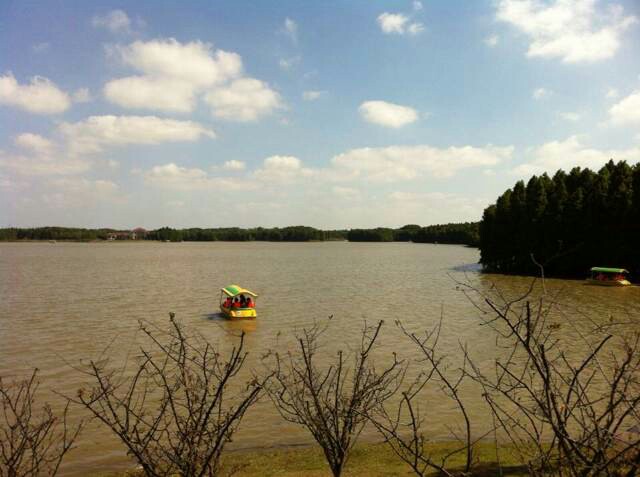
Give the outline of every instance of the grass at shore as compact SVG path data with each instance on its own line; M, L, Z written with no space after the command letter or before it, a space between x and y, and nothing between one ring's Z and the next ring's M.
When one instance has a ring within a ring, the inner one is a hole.
M228 452L225 456L224 465L225 470L238 469L233 475L237 477L280 476L330 477L331 475L321 450L318 446L300 447ZM354 449L342 475L353 477L371 477L408 476L412 474L410 467L400 460L386 444L359 444ZM500 449L500 466L496 462L495 448L489 443L479 443L474 448L476 464L472 472L474 476L487 477L501 475L500 468L503 476L527 476L527 470L508 448ZM455 449L455 443L428 443L428 448L435 461L439 462L439 458ZM463 471L464 457L461 453L450 458L448 469ZM113 477L136 476L135 472L124 474L109 474ZM434 476L439 474L432 472Z

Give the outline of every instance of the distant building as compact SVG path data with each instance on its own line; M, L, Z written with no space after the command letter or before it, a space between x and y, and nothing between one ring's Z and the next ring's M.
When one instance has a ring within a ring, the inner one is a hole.
M140 240L146 238L147 231L143 228L139 227L131 231L121 231L111 232L107 234L107 240L111 241L120 240Z
M139 239L143 239L145 238L147 233L146 229L145 229L141 227L136 227L131 233L131 237L129 237L133 240Z

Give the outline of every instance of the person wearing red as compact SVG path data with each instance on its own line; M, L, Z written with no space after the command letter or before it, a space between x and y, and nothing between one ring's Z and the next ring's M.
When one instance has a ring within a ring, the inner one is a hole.
M237 296L234 300L233 304L233 308L240 308L240 302Z
M248 297L246 301L246 307L249 308L254 308L254 303L251 297Z

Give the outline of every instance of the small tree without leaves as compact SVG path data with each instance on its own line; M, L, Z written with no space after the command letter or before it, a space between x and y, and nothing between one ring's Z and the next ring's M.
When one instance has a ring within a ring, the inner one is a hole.
M507 300L498 293L497 297L487 295L468 285L461 284L462 289L471 295L481 312L483 323L497 332L497 344L503 350L495 360L492 372L477 367L469 360L472 378L482 385L485 399L503 431L529 467L530 474L539 476L553 474L575 477L616 476L634 477L640 472L640 334L614 331L621 326L613 320L605 324L589 323L587 316L581 316L585 327L593 326L591 330L582 331L577 327L572 331L580 338L568 348L555 331L559 326L570 326L570 319L561 325L553 322L551 313L556 303L544 294L538 299L531 298L532 290L516 300Z
M329 325L329 321L323 324L316 322L296 335L297 353L290 352L283 356L274 352L274 379L268 389L268 393L283 418L287 421L301 425L306 428L321 447L333 475L340 476L351 451L367 420L367 415L374 407L379 406L396 392L404 374L403 364L397 360L394 353L392 363L378 371L371 361L371 355L383 324L382 320L374 327L364 325L359 348L354 353L354 364L350 367L344 351L338 351L336 358L326 369L321 369L317 363L320 340Z
M28 477L40 475L56 476L63 458L72 447L82 427L82 422L76 427L70 427L67 421L68 401L60 417L55 415L50 406L46 403L38 412L36 398L39 385L37 378L38 369L35 369L29 378L9 383L0 378L0 467L0 477Z
M402 399L392 410L385 406L378 406L369 414L369 418L396 455L411 467L412 471L419 476L424 476L432 470L448 476L455 475L447 468L448 458L463 452L466 458L464 472L469 472L472 464L474 442L471 438L471 421L460 393L460 386L466 375L464 365L454 373L449 372L446 356L439 353L438 343L442 327L442 315L438 324L422 335L408 331L399 320L396 323L406 337L418 348L420 355L417 363L423 368L416 378L402 395ZM424 436L425 422L418 404L422 390L436 384L440 392L454 403L464 423L464 429L461 436L451 428L452 436L461 443L451 451L437 459L430 454L426 446L428 439Z
M132 376L124 377L116 370L108 368L108 361L91 361L83 371L92 379L93 387L88 391L81 389L75 400L118 436L148 476L171 476L198 477L219 475L221 454L226 443L230 441L245 413L258 400L264 385L264 380L255 379L247 383L234 383L248 356L244 349L244 332L227 357L223 357L213 346L201 337L188 335L171 312L169 332L149 328L141 323L140 328L153 345L151 349L141 347L139 361Z

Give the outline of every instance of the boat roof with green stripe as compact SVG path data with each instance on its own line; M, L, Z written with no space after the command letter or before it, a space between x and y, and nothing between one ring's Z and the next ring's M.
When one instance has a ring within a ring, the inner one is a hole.
M238 295L245 294L251 295L251 296L255 297L259 296L257 294L247 289L242 288L238 285L229 285L229 286L222 288L222 292L231 297L234 297Z
M597 267L592 267L591 270L593 272L614 273L629 273L628 270L620 268Z

